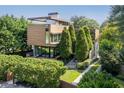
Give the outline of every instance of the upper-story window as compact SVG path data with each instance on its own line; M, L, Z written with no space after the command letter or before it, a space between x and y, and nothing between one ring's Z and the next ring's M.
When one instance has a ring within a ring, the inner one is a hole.
M51 42L59 42L61 39L61 34L51 34L51 38L50 36Z
M49 31L49 25L47 23L45 26L45 31Z

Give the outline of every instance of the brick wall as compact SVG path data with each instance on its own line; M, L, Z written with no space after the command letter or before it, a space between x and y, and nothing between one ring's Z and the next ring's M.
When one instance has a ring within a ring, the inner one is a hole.
M61 80L60 81L60 87L63 88L75 88L78 87L74 85L65 81Z

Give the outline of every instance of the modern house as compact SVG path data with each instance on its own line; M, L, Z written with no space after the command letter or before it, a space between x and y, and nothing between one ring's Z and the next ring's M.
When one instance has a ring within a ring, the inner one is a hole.
M49 57L51 56L50 53L51 49L53 49L54 50L53 53L54 51L53 55L55 56L55 48L56 46L59 42L61 38L61 34L64 28L68 28L68 27L70 24L70 22L63 20L59 18L59 14L56 12L53 13L49 13L48 16L39 17L29 18L27 19L31 21L32 22L28 25L27 36L27 44L32 46L33 50L33 56L38 56L39 54L37 50L37 47L43 47L48 49L49 51Z
M67 21L60 19L59 14L57 12L51 13L50 13L46 16L38 17L28 18L28 20L32 23L28 24L27 35L27 44L32 46L33 52L33 56L36 57L44 54L39 52L41 51L39 49L43 48L49 52L48 57L55 57L56 53L56 47L59 42L61 38L61 35L64 29L64 28L68 28L71 23ZM92 58L94 56L98 57L99 45L99 30L95 29L94 31L91 31L92 36L93 34L94 47L89 56ZM46 57L46 52L45 55Z

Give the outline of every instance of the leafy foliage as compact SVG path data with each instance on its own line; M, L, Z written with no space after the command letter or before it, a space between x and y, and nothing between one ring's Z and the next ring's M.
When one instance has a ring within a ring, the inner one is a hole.
M124 64L124 48L121 48L119 55L119 61L122 63L120 64Z
M13 49L12 48L14 47L15 39L15 37L13 37L12 33L7 30L3 29L1 29L0 34L1 38L0 39L0 45L1 43L0 48L0 52L3 53L10 53L14 51L12 51Z
M5 78L4 75L7 71L10 71L14 73L16 79L23 82L26 82L33 85L37 87L59 87L59 77L63 74L64 74L66 68L64 67L62 62L61 61L46 59L27 58L20 57L20 56L4 55L0 55L0 78Z
M117 49L116 47L115 49L115 44L117 44L113 42L106 39L103 39L100 44L100 52L101 60L102 68L108 72L114 74L112 75L116 75L119 74L120 70L120 66L121 62L119 60L119 54L118 56L119 52Z
M15 18L13 15L9 16L10 15L6 15L1 17L0 18L0 35L1 33L0 42L0 51L1 53L5 53L6 54L15 52L28 50L28 48L26 42L27 38L26 40L27 33L26 35L27 26L27 22L28 24L27 19L26 21L24 17L19 18Z
M121 34L117 26L116 27L113 23L109 23L109 21L104 27L102 30L102 33L100 43L100 52L102 67L103 69L112 74L115 75L119 74L120 70L121 60L120 58L122 57L119 57L121 48L122 48L123 44L124 43L122 43L120 38Z
M82 27L78 32L76 38L76 47L75 51L76 53L76 57L79 63L80 62L81 62L85 60L88 56L89 48L87 40L84 29Z
M123 52L124 48L123 50L124 44L124 25L123 27L124 21L123 22L124 14L124 5L114 5L116 6L112 6L111 9L111 13L109 19L109 23L112 23L114 25L111 27L117 27L118 28L118 32L120 33L118 38L119 38L118 42L121 42L121 46L120 55L120 59L119 60L123 62L124 61L123 57L124 53Z
M76 31L80 30L80 27L84 26L88 26L90 30L98 29L99 28L99 24L93 19L87 18L83 16L75 16L71 18L71 20L73 23L74 27Z
M78 87L83 88L119 88L122 86L118 83L117 83L111 75L104 72L97 73L95 72L88 72L90 73L86 73L82 78L78 86Z

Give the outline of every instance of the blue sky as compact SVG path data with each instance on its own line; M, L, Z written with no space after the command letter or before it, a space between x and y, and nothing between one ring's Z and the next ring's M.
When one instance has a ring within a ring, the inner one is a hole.
M105 18L106 20L109 15L111 7L106 5L104 6L99 5L95 6L96 5L92 6L94 5L90 6L92 5L87 6L89 5L75 6L77 5L71 6L73 5L69 6L43 6L44 5L39 6L33 5L34 6L29 5L31 6L0 6L0 16L7 14L11 15L12 14L17 17L23 16L27 18L31 17L44 16L48 14L50 12L59 12L61 18L68 20L73 16L77 15L78 16L85 16L89 18L91 18L97 20L97 22L101 24L103 21L104 23Z

